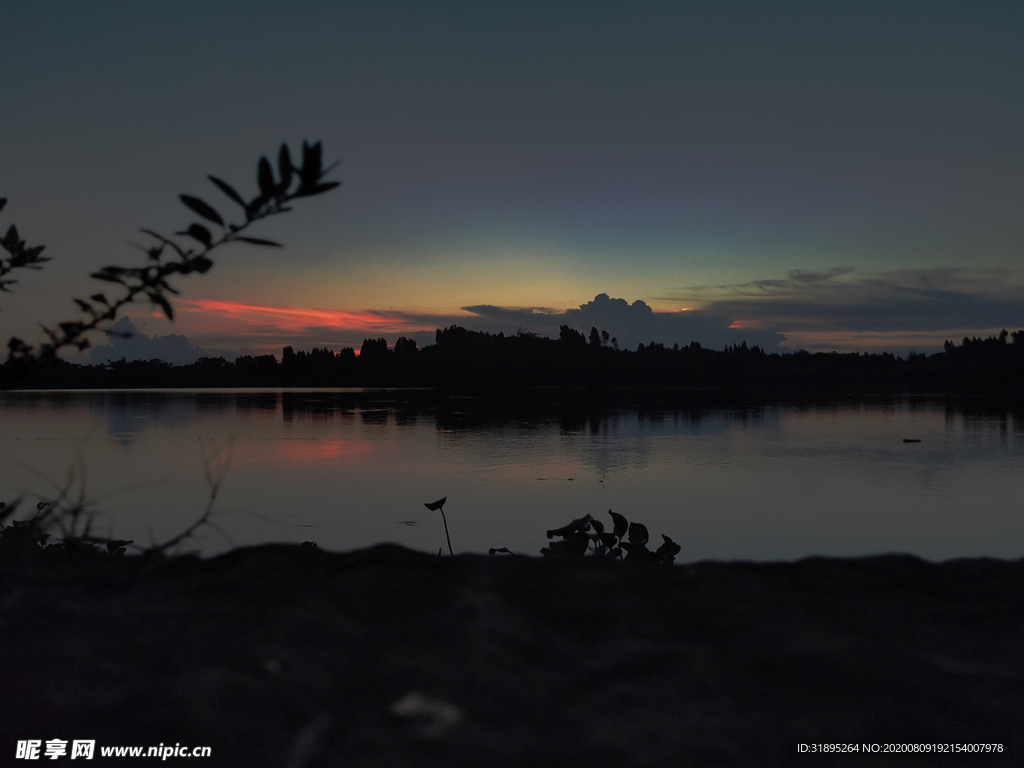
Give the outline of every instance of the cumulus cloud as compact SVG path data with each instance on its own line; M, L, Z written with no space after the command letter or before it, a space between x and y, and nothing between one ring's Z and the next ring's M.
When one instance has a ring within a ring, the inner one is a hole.
M89 353L89 364L102 364L123 358L129 361L140 360L161 359L176 365L190 364L203 357L212 356L208 352L190 344L188 339L182 335L150 336L141 332L129 317L125 316L109 327L108 338L110 343L93 347ZM131 333L130 338L123 338L114 334Z
M489 320L500 320L507 324L514 322L542 335L557 337L560 325L567 325L587 335L593 326L617 338L620 348L634 349L640 344L657 343L686 345L695 340L705 347L718 349L745 341L750 345L757 345L769 351L778 351L785 337L776 331L735 326L733 319L699 310L672 312L657 312L640 299L630 303L621 298L613 298L603 293L575 309L562 311L510 308L481 305L462 307L467 311Z

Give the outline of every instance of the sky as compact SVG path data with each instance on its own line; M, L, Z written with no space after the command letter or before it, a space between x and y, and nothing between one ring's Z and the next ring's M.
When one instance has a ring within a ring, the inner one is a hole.
M205 179L211 173L254 195L258 157L275 157L281 142L321 141L343 186L258 225L257 235L286 243L283 250L234 245L214 252L214 270L178 280L175 323L144 303L128 312L135 328L157 348L226 355L360 345L364 338L409 336L424 346L444 326L557 336L559 324L606 330L627 348L652 341L720 347L745 340L773 351L939 351L944 340L1024 328L1024 45L1024 5L1012 2L771 2L658 3L148 2L38 2L5 6L0 65L0 196L9 198L0 220L53 259L41 272L20 271L14 294L0 294L0 334L40 342L40 326L81 317L71 300L105 287L87 277L100 266L144 264L142 226L170 235L196 220L177 195L196 194L228 215L233 205Z

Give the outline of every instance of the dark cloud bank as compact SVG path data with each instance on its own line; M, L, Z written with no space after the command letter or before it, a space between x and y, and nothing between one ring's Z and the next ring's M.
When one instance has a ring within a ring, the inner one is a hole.
M659 343L684 345L696 340L704 346L719 349L745 341L750 345L758 345L770 352L781 351L780 344L786 339L782 333L748 328L729 328L733 320L701 310L674 312L656 312L643 301L637 300L631 304L620 298L612 298L603 293L578 308L560 312L532 309L514 309L484 305L462 307L498 329L506 329L513 324L541 335L558 337L560 325L567 325L588 334L591 328L606 331L617 340L620 348L634 349L640 344Z
M211 356L214 354L191 344L185 335L150 336L141 332L129 317L124 316L108 328L108 343L93 347L89 353L89 363L94 365L106 363L124 358L129 361L140 360L160 359L176 365L188 365L203 357ZM116 334L130 334L130 338L124 338Z
M698 299L703 294L726 294L727 298L713 299L704 310L710 314L788 332L916 332L954 335L996 328L1024 328L1024 287L1021 270L998 268L936 268L916 270L895 270L867 276L854 275L849 268L835 268L822 272L791 271L786 279L753 281L745 284L693 289L671 300Z

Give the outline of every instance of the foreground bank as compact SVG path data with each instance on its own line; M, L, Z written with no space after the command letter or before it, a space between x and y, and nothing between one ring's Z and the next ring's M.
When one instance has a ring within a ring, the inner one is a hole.
M205 560L182 558L149 565L127 558L0 560L0 722L4 723L3 764L12 764L19 740L94 740L99 745L210 746L213 757L166 762L232 766L348 766L581 764L655 766L907 765L907 758L797 758L797 744L1004 744L1001 756L952 758L950 765L1018 765L1024 736L1024 561L964 560L935 564L904 556L808 560L785 564L716 563L670 566L595 561L476 556L440 558L389 545L348 553L270 544ZM121 758L116 765L157 762Z

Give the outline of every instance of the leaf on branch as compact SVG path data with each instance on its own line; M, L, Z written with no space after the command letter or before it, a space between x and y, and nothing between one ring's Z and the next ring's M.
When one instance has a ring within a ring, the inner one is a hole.
M241 196L235 189L225 182L217 177L208 174L208 179L218 187L222 192L244 208L246 204Z
M241 241L256 245L276 247L284 247L280 243L266 239L241 236L237 236L233 240Z
M210 247L212 241L212 237L210 233L206 228L199 224L192 224L187 231L178 232L177 234L190 236L201 243L208 248Z
M309 146L304 140L303 145L303 164L302 173L304 181L306 178L314 179L320 178L322 165L322 146L321 141Z
M283 143L279 151L278 166L281 179L278 189L280 194L284 194L291 184L292 178L293 168L287 144Z
M181 247L174 242L152 230L148 229L141 229L140 231L162 242L164 245L168 245L174 249L180 256L184 257L184 253Z
M167 318L169 320L173 321L174 317L173 309L167 299L162 295L158 293L149 293L149 297L153 303L159 305Z
M341 182L334 181L332 182L327 182L314 185L307 194L312 195L320 194L341 185Z
M275 193L273 174L270 164L265 156L260 158L258 166L258 183L261 195L264 199L269 199L273 197Z
M124 284L123 274L126 272L125 268L119 267L104 267L99 271L90 275L92 278L104 281Z
M303 141L302 149L302 168L294 164L288 144L281 143L276 160L279 176L275 182L275 170L266 156L259 158L257 172L259 193L248 202L233 186L215 176L208 175L209 180L224 194L243 208L247 221L237 224L227 224L219 211L202 199L190 195L180 194L181 202L197 215L224 228L216 240L205 225L193 222L186 231L173 233L173 240L147 229L141 230L158 242L153 246L141 246L151 260L147 266L137 268L105 267L91 274L91 278L122 285L129 295L112 303L101 293L91 295L90 300L74 299L79 309L91 316L91 322L61 323L58 328L62 333L42 327L49 340L41 346L38 354L22 341L12 338L8 343L10 351L8 359L41 359L54 357L60 348L68 346L87 348L90 344L82 338L86 330L94 329L100 321L116 319L118 308L140 294L147 295L153 304L160 306L168 320L174 320L174 311L167 297L179 293L164 280L173 274L206 273L215 263L205 255L223 243L236 240L259 246L281 248L282 244L273 240L238 235L254 221L288 211L287 203L295 197L320 194L340 186L340 182L321 181L334 164L324 171L322 160L322 144ZM0 260L0 292L17 281L5 278L12 268L39 268L39 264L51 260L40 256L43 246L28 248L12 224L0 240L0 249L7 251L11 257ZM162 252L169 247L181 259L169 263L162 262ZM190 247L176 236L186 236L201 244L203 248ZM290 192L297 175L299 179L298 190ZM0 211L6 206L7 199L0 196ZM108 334L126 337L131 334L117 334L108 330ZM585 550L587 538L584 533L582 537Z
M212 221L220 226L224 226L224 221L217 211L202 200L192 196L181 194L180 198L183 203L192 210L208 220Z
M303 141L303 167L299 169L300 179L300 185L296 196L306 196L313 194L311 190L321 178L321 159L322 149L320 143L311 146Z
M26 262L36 263L43 262L47 262L51 260L49 257L46 258L42 258L38 255L44 250L45 246L35 246L35 247L24 249L23 255Z
M249 221L253 220L261 207L270 199L262 195L261 195L254 198L251 202L246 205L246 216Z
M8 343L9 355L9 359L15 360L32 358L33 354L33 347L27 344L18 337L11 337Z

